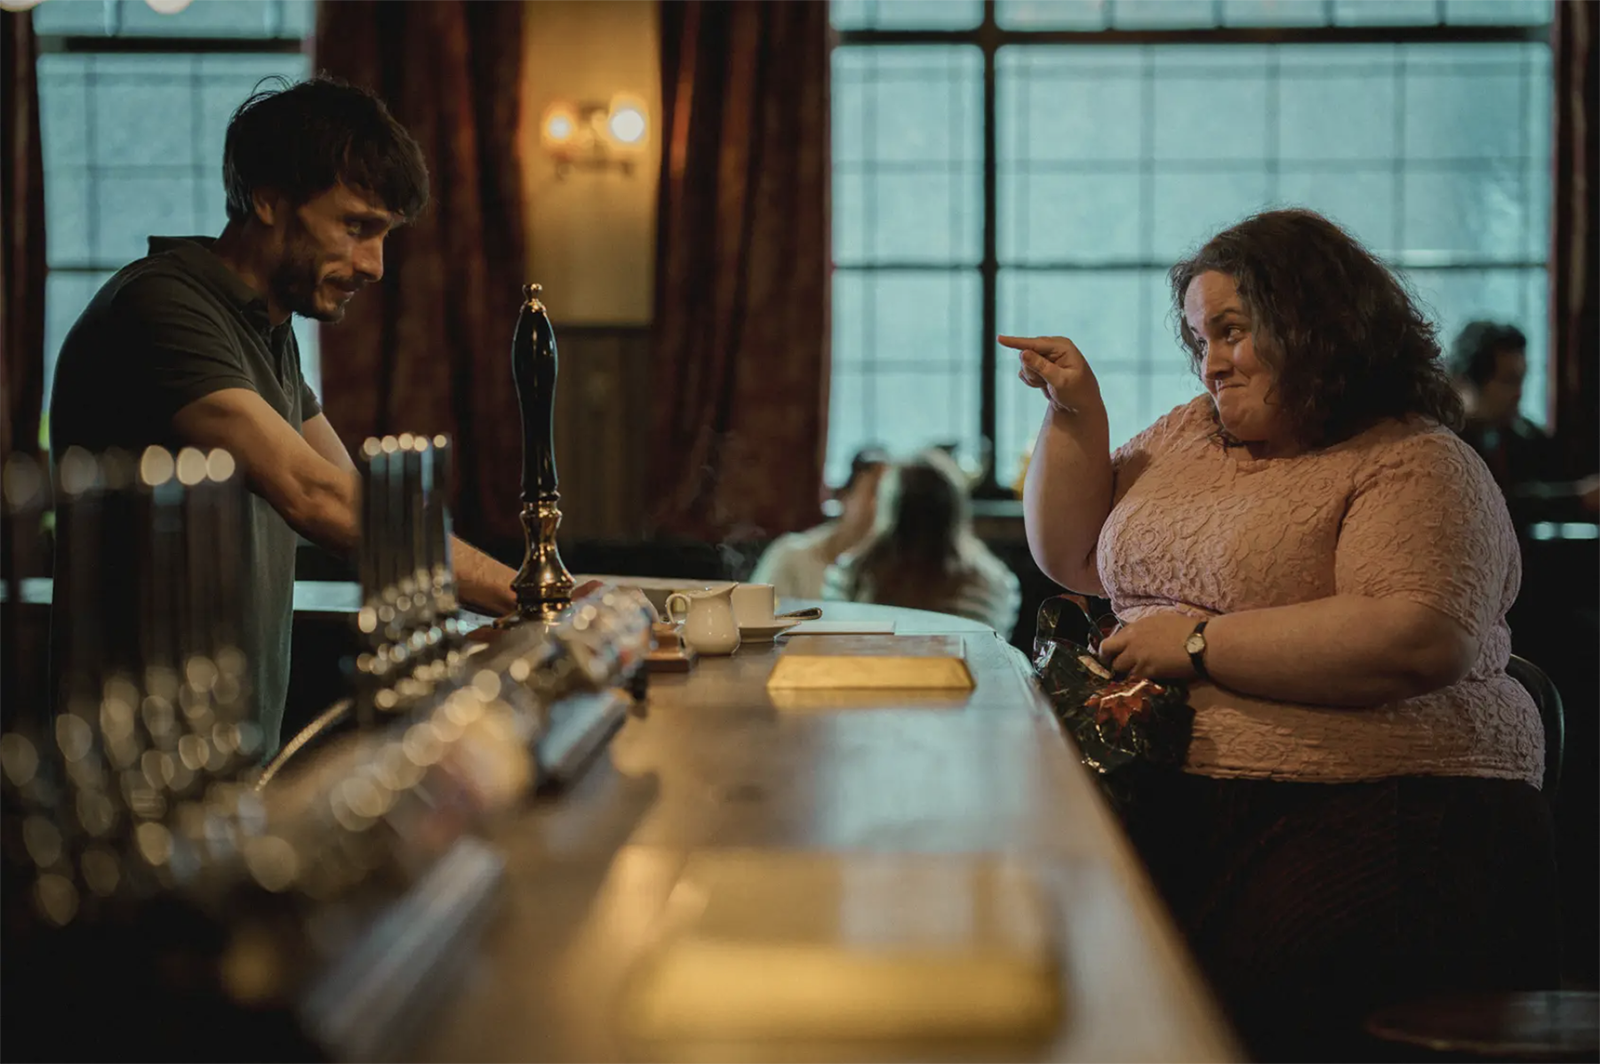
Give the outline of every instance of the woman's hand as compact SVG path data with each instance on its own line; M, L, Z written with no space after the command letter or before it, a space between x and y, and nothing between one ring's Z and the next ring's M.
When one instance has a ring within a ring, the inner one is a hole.
M1097 380L1086 359L1071 340L1063 337L1043 337L1021 338L1001 335L997 339L1000 344L1020 351L1019 379L1030 386L1044 391L1053 409L1072 414L1103 406Z
M1099 653L1101 660L1119 674L1158 680L1189 680L1197 676L1184 644L1198 622L1196 618L1173 612L1165 612L1150 615L1122 626L1119 630L1102 640Z

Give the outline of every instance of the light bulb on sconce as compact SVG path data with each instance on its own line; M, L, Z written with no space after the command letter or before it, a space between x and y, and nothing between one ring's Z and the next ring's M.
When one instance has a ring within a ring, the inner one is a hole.
M578 131L578 115L573 107L563 101L557 101L548 106L541 121L541 141L545 148L552 151L569 149Z
M546 108L541 121L541 145L554 161L558 178L564 179L573 169L600 171L614 169L629 175L648 141L649 128L647 107L639 97L618 93L609 103L554 101Z
M647 127L646 117L642 108L632 103L624 103L613 107L607 122L607 127L613 139L620 144L633 145L639 144L644 138Z

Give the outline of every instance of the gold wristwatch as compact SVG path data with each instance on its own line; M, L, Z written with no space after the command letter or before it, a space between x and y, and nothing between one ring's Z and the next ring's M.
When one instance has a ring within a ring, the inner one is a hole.
M1209 618L1199 622L1185 640L1184 647L1199 678L1210 682L1210 677L1204 662L1204 656L1207 646L1204 631L1209 622Z

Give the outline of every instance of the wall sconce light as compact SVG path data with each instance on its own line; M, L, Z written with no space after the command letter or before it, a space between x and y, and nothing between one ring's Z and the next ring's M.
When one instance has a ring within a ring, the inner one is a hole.
M558 178L563 178L574 169L597 170L616 169L630 176L648 141L647 111L642 100L629 94L618 94L607 104L588 102L579 103L557 100L546 108L541 123L541 145L555 161Z

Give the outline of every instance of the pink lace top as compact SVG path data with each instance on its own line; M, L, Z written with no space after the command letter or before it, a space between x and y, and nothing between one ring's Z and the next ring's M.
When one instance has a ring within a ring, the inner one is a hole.
M1337 782L1405 775L1447 775L1521 779L1539 787L1543 772L1543 728L1532 699L1505 671L1511 637L1504 617L1521 583L1518 545L1501 495L1480 458L1450 431L1428 421L1386 422L1338 445L1292 458L1259 460L1217 441L1209 396L1203 396L1169 413L1114 453L1114 506L1099 536L1099 575L1117 614L1127 620L1165 609L1203 616L1297 603L1340 593L1377 597L1397 596L1435 608L1463 624L1481 642L1478 659L1465 679L1445 689L1375 708L1332 708L1264 701L1198 682L1190 688L1196 719L1187 770L1201 775Z

